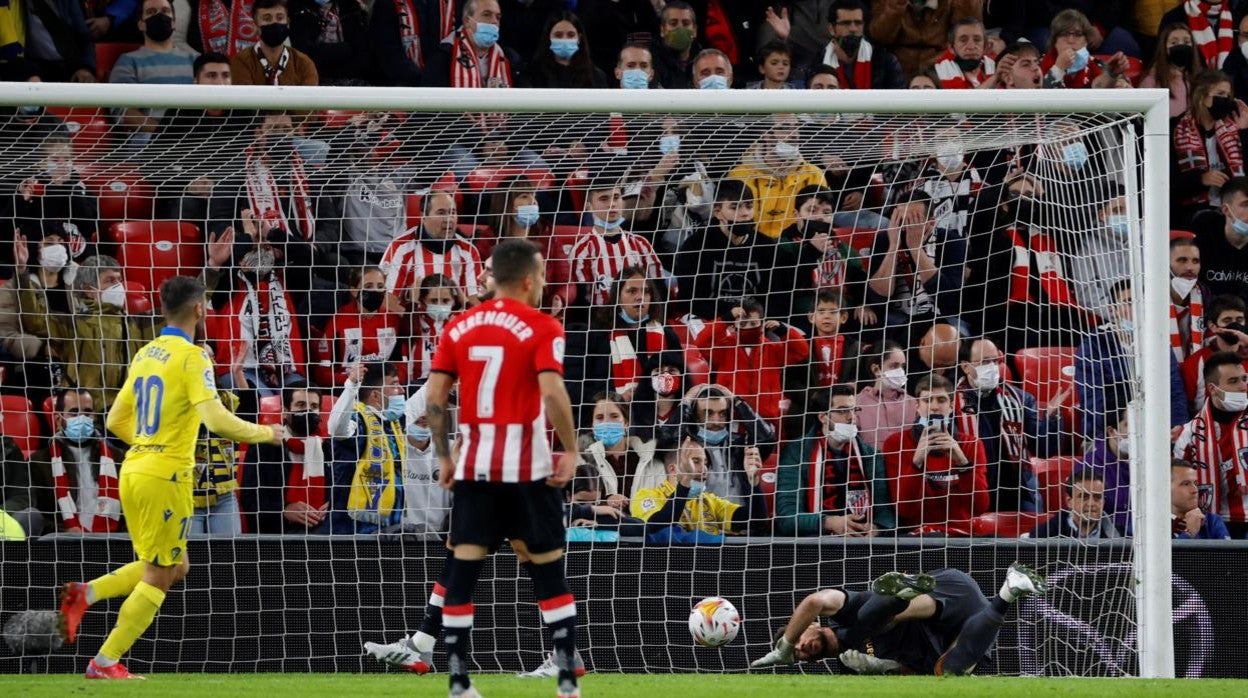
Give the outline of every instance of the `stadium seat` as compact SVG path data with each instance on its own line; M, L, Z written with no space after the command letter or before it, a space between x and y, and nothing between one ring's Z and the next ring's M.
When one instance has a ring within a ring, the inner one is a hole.
M1076 461L1073 457L1065 456L1044 459L1038 458L1031 458L1031 468L1037 479L1039 490L1043 498L1044 507L1046 512L1053 512L1061 510L1065 502L1065 485L1074 469Z
M511 166L497 168L485 167L479 167L470 172L465 179L465 185L469 190L478 191L497 190L506 180L523 175L535 189L548 189L554 186L554 175L549 170L534 168L527 168Z
M778 449L768 457L760 469L759 487L765 499L769 519L773 519L775 514L775 495L777 480L777 469L779 457Z
M135 315L147 315L152 313L153 307L153 293L141 283L133 280L127 280L122 283L126 291L126 305L128 313Z
M0 395L0 434L12 439L27 459L38 447L43 434L39 418L34 412L31 403L26 397L19 395Z
M114 224L110 227L110 237L118 243L118 260L124 268L127 281L138 282L154 294L164 280L178 274L197 275L204 265L204 251L198 227L192 224L176 221L128 221ZM152 306L159 306L158 299L152 298Z
M579 212L584 210L585 199L587 194L586 188L590 182L590 174L588 170L578 170L569 175L564 185L573 203L573 212Z
M76 157L90 160L99 156L108 148L108 135L111 127L102 109L97 107L48 107L47 112L60 118L69 134Z
M140 44L121 42L95 42L96 76L100 82L107 82L112 69L120 56L141 48Z
M282 396L277 395L265 396L260 398L260 406L258 420L259 424L276 424L281 422L283 406L282 405Z
M1017 538L1033 529L1040 522L1048 518L1048 514L1041 514L1030 512L994 512L978 516L971 521L971 535L979 537Z
M99 217L102 222L151 219L153 213L155 193L154 188L144 180L136 169L105 168L98 170L88 170L84 179L85 186L97 196L99 205Z
M850 245L851 249L866 258L870 258L877 232L875 228L837 228L834 232L839 240Z
M1078 401L1078 394L1074 389L1073 369L1075 354L1075 349L1068 347L1038 347L1021 350L1015 354L1014 360L1018 373L1020 386L1036 398L1038 408L1042 410L1063 390L1070 389L1070 395L1065 400L1061 409L1062 418L1067 427L1072 428L1076 422L1074 411Z

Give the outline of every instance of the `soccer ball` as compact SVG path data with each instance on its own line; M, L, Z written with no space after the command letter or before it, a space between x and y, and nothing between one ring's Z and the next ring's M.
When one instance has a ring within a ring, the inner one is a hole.
M697 644L707 647L716 647L724 645L736 638L740 628L740 616L734 605L726 599L718 597L708 597L697 603L691 611L688 621L690 633Z

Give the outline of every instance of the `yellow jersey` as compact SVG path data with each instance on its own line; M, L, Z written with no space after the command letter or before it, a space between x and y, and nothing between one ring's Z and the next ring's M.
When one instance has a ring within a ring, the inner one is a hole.
M687 501L678 521L681 528L691 532L697 530L713 535L731 534L733 513L741 506L716 495L704 492L696 498ZM630 503L631 516L647 521L656 513L663 508L667 500L675 494L675 485L669 480L664 480L658 487L640 489Z
M190 336L180 330L168 327L140 350L130 364L126 380L117 397L117 406L124 418L123 424L131 432L117 434L131 446L123 462L123 471L193 483L194 455L202 420L196 407L206 401L219 399L212 363L204 350L193 343Z

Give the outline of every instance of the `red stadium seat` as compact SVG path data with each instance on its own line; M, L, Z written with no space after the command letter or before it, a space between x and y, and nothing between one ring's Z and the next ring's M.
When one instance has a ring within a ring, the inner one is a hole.
M474 191L485 191L498 189L506 180L523 175L535 189L547 189L554 186L554 175L549 170L511 166L497 168L485 167L478 167L467 175L464 183L467 188Z
M133 315L143 315L150 314L153 309L153 293L145 286L139 282L127 280L122 283L126 290L126 303L127 311Z
M108 137L110 125L102 109L97 107L48 107L47 112L60 118L69 132L74 152L80 158L92 159L99 156L108 146Z
M1054 512L1061 510L1065 503L1065 485L1074 469L1076 460L1072 457L1060 456L1046 459L1036 458L1031 458L1031 467L1037 478L1040 492L1044 499L1045 511Z
M43 435L40 421L28 399L20 395L0 395L0 434L12 439L27 459L37 449Z
M89 171L84 179L85 186L98 197L99 207L99 217L101 221L145 220L152 217L155 194L154 188L144 180L136 170L128 169L107 168L93 172Z
M100 42L95 44L96 76L100 82L107 82L111 71L120 56L139 49L141 45L132 43L118 42Z
M584 210L584 206L587 193L586 188L590 182L590 174L588 170L577 170L570 175L565 182L565 186L573 203L573 212L580 212Z
M1049 514L1040 514L1029 512L997 512L980 515L971 521L971 535L980 537L1018 538L1024 533L1031 531L1039 523L1048 518Z
M777 469L779 457L779 451L775 451L766 460L760 469L759 487L765 499L769 519L774 517L775 507L775 494L777 482Z
M877 232L875 228L837 228L834 232L838 239L848 244L856 252L863 257L870 258Z
M259 424L276 424L281 422L283 408L281 395L260 397L260 406L258 420Z
M123 266L127 280L139 283L154 294L165 279L178 274L198 275L204 266L204 251L198 227L192 224L175 221L127 221L113 224L110 229L110 236L118 242L118 260ZM158 305L158 299L153 298L152 305Z
M1076 424L1074 410L1078 402L1073 373L1075 349L1067 347L1038 347L1021 350L1015 354L1015 362L1019 375L1019 383L1022 388L1036 397L1038 408L1042 410L1064 390L1070 390L1069 396L1065 398L1061 410L1062 419L1069 428Z

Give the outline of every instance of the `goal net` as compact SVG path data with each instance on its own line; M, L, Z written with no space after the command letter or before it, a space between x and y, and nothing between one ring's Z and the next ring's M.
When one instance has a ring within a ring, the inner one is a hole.
M245 418L288 423L296 437L280 448L245 448L200 436L196 519L189 522L191 575L134 651L131 668L160 670L376 670L359 645L414 633L442 561L451 495L438 490L420 389L442 327L492 294L489 251L503 237L528 237L545 258L544 308L565 322L565 377L576 415L583 464L568 491L568 572L580 606L580 650L593 671L742 671L767 651L797 602L818 588L862 589L887 570L962 569L991 597L1016 559L1049 575L1050 593L1014 604L985 673L1097 676L1170 673L1167 429L1190 399L1169 389L1164 169L1156 167L1156 95L1036 95L660 94L495 91L257 90L223 88L67 90L51 86L0 91L0 157L5 163L3 432L19 451L30 485L7 481L5 509L40 539L1 545L3 611L53 608L57 584L94 577L130 558L115 479L124 444L98 438L133 353L159 329L159 283L175 274L204 276L211 298L203 335L224 400ZM482 671L533 670L547 649L529 581L507 552L486 566L478 589L473 659ZM2 670L74 670L94 654L117 609L90 613L78 643L32 658L0 648ZM723 595L742 612L742 636L721 649L695 647L685 626L693 602ZM133 130L124 113L141 107L156 121L155 130ZM835 660L802 669L844 671Z

